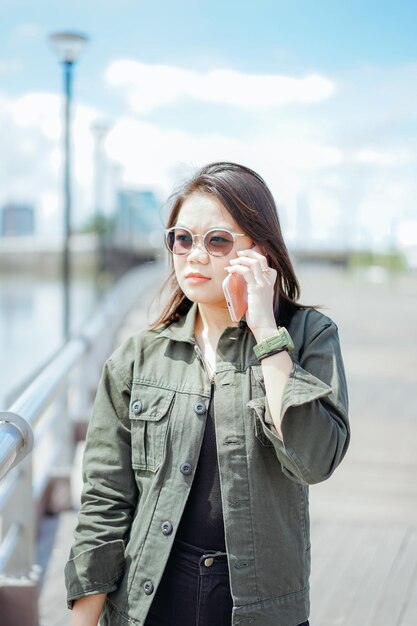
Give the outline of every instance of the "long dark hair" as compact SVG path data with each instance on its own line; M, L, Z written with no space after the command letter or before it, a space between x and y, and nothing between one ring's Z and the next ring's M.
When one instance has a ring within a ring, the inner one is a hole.
M297 303L300 293L300 288L283 238L276 205L273 197L262 177L248 167L230 162L215 162L203 167L170 196L168 202L172 204L167 223L168 228L175 224L184 201L193 193L211 194L216 197L248 236L265 250L269 266L276 269L277 275L274 291L274 313L277 323L287 326L295 311L301 308L311 308ZM171 257L171 272L161 289L161 293L168 287L170 291L166 304L158 318L149 328L154 329L162 325L167 325L179 319L188 312L192 304L182 291L177 281Z

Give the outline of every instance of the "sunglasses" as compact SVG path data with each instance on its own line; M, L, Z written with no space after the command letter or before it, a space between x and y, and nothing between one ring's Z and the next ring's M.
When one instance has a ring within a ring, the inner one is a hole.
M197 237L201 237L205 250L211 255L217 257L222 257L228 255L232 250L235 244L237 237L246 236L240 233L235 233L226 229L210 229L204 234L193 234L189 229L182 227L173 227L165 230L165 239L168 250L176 255L184 255L189 253L193 249Z

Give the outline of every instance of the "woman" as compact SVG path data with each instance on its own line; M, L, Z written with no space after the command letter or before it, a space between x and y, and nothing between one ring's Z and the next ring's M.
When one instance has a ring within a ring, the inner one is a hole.
M349 441L346 385L336 325L314 308L298 305L299 288L281 232L274 201L262 178L249 168L231 163L214 163L203 168L175 195L165 237L172 257L171 295L163 313L150 329L132 337L114 352L104 366L88 434L84 462L84 490L72 554L66 568L69 607L73 607L73 626L96 626L101 613L101 624L149 626L295 626L308 624L310 556L308 485L327 479L344 457ZM248 305L245 318L232 323L221 285L227 273L238 274L246 281Z

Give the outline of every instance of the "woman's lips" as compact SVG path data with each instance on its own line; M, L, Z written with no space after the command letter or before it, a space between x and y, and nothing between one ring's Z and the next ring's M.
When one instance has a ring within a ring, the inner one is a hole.
M190 282L195 284L202 283L210 279L211 278L195 273L192 274L188 274L185 278Z

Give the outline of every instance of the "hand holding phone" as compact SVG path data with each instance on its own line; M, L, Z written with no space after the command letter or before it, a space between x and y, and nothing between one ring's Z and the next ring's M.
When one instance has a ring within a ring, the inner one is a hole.
M247 310L248 306L247 287L247 282L240 274L230 273L224 280L222 284L225 297L228 308L231 318L234 322L239 322Z

